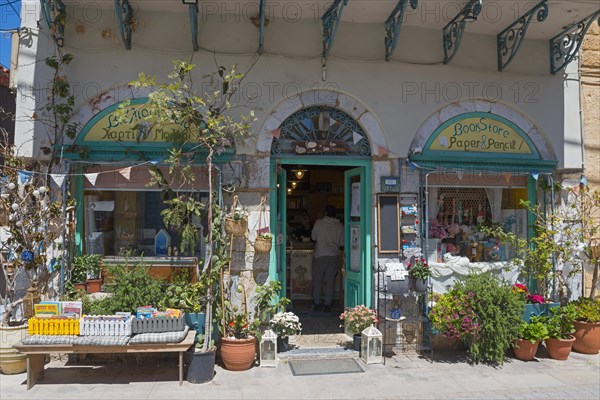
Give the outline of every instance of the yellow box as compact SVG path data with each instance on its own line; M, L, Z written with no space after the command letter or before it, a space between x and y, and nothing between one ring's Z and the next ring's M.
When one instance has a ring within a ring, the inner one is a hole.
M79 335L79 319L59 319L39 318L33 317L28 320L28 333L31 335Z

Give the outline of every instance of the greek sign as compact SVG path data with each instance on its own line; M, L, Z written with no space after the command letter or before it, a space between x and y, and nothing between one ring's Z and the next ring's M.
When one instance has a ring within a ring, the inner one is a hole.
M175 121L172 123L155 126L156 119L152 115L152 111L147 107L145 99L137 99L130 104L122 111L118 110L119 104L113 105L103 110L92 119L86 126L87 130L84 137L84 142L108 142L112 143L119 142L158 143L171 142L175 137L188 129L188 124L183 121Z
M499 116L489 113L470 113L458 116L447 122L436 131L430 144L429 150L442 151L519 154L530 155L534 153L524 133L513 124Z

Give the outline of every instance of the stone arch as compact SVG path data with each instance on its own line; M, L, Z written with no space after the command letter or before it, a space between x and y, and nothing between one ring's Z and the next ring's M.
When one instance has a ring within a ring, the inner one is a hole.
M286 98L279 102L265 118L259 129L256 145L257 152L270 154L273 137L273 131L279 128L285 119L300 110L308 107L321 105L333 107L343 111L356 120L362 127L369 140L371 147L371 155L376 156L383 155L380 149L388 149L382 125L374 113L367 108L368 107L354 97L341 92L329 90L309 90Z
M551 145L542 131L524 115L519 111L505 104L481 99L477 99L473 101L463 101L450 104L443 107L428 117L422 125L418 129L410 145L410 154L420 154L431 134L435 132L437 128L452 118L458 115L471 112L486 112L498 115L507 119L519 127L530 139L535 145L542 160L556 160L556 156Z

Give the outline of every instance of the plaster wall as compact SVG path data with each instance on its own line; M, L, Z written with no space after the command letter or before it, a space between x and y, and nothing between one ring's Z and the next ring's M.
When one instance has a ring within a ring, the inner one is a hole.
M217 66L237 64L240 71L248 73L236 101L256 112L255 131L263 124L276 105L300 92L311 90L328 90L346 93L368 108L381 125L390 156L405 156L417 130L429 116L450 103L480 98L506 104L524 114L545 136L562 168L581 168L581 151L577 143L579 114L572 104L578 104L579 86L576 80L565 90L565 76L553 76L548 73L548 46L546 40L527 40L513 63L503 73L497 72L495 37L467 33L458 54L449 65L442 65L441 31L404 26L394 60L384 62L383 24L342 23L326 65L326 80L322 81L321 42L322 33L320 19L288 20L273 18L266 30L264 54L259 57L254 54L258 44L258 30L246 19L233 15L200 17L199 34L200 52L192 52L188 13L141 11L135 13L135 30L132 35L132 51L124 50L113 10L104 9L93 17L84 8L69 8L64 51L75 55L75 61L64 71L75 92L79 123L85 124L97 106L104 107L122 99L128 91L112 92L116 86L124 87L142 71L165 79L171 68L171 61L177 58L190 60L197 65L196 76L199 89L209 87L203 76L216 70ZM20 48L20 71L19 118L16 129L25 156L39 156L39 139L31 140L33 133L42 130L40 124L28 119L46 100L29 88L49 80L48 69L41 63L51 49L47 30L39 31L35 18L24 18L24 26L31 27L34 37L32 42ZM257 150L250 146L240 146L240 151L252 154ZM35 2L25 1L23 7L32 7ZM111 96L98 101L101 95L110 92ZM567 134L575 140L564 141Z

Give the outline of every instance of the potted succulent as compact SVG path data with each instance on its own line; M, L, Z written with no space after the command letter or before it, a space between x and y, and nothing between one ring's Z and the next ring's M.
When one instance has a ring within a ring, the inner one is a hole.
M426 260L423 257L415 259L413 263L408 263L407 265L408 273L410 280L411 287L414 291L419 292L425 292L427 288L427 282L428 278L431 274L431 270Z
M287 351L289 347L289 336L300 334L302 328L299 319L299 317L292 312L278 312L269 322L269 326L271 330L277 334L277 348L278 352Z
M543 322L547 325L548 331L548 337L545 341L546 348L550 357L559 360L567 360L576 337L573 336L574 330L573 320L577 314L573 305L567 305L550 309L551 316L540 317Z
M586 354L597 354L600 350L600 299L591 299L583 297L571 303L575 310L575 318L573 322L575 333L574 332L575 340L573 347L574 351Z
M358 305L354 307L348 307L339 317L342 321L342 325L346 331L353 334L353 349L360 352L361 336L362 331L372 325L376 324L378 321L376 311L364 305Z
M525 361L529 361L534 359L540 342L548 338L548 328L541 318L535 316L530 318L530 322L522 322L520 326L520 338L515 341L513 347L514 352L517 359Z
M268 253L271 251L272 245L272 241L273 237L271 233L268 232L264 233L258 234L255 240L254 245L255 252L262 253Z
M248 227L248 212L246 208L241 206L239 202L238 195L234 196L233 202L230 213L227 214L225 218L225 230L227 234L233 237L243 237L246 235Z

